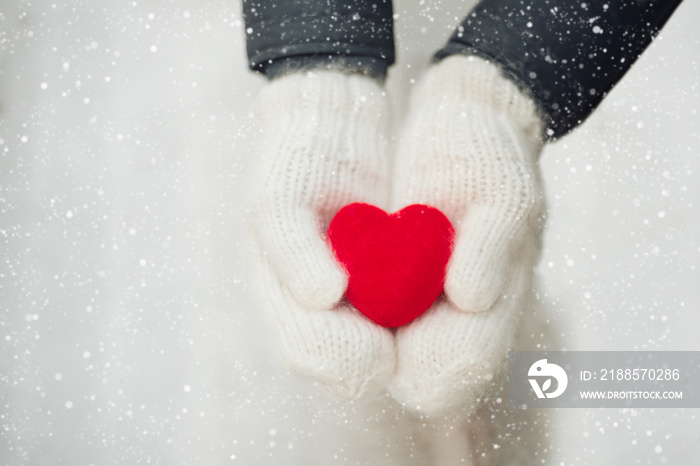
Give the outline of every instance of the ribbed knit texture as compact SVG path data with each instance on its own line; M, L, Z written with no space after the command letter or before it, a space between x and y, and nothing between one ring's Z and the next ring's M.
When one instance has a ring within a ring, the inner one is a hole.
M337 305L347 286L346 274L333 256L324 236L332 216L344 205L354 202L363 202L386 207L387 196L388 154L386 134L389 123L389 106L383 90L376 81L364 76L325 71L291 75L277 78L261 91L254 111L259 130L257 148L250 156L255 159L251 182L252 188L249 219L262 270L258 281L260 302L275 330L275 340L283 358L291 369L312 377L342 397L355 398L370 390L383 388L394 367L395 356L392 335L388 330L376 326L345 304Z
M441 413L458 404L473 403L499 371L514 334L524 295L530 286L530 276L539 254L541 226L544 213L544 199L538 165L542 126L533 102L500 73L499 68L478 57L452 56L433 66L414 90L410 110L397 155L392 201L393 210L415 203L430 204L443 211L456 227L455 247L447 269L444 299L408 327L402 328L397 333L398 368L391 390L395 397L414 409L430 414Z

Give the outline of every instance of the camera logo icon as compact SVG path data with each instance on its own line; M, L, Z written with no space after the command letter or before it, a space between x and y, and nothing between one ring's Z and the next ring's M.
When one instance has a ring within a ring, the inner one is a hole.
M547 359L541 359L532 364L528 372L529 381L537 397L541 399L546 398L556 398L563 394L567 387L568 383L568 378L567 374L563 368L556 364L547 362ZM556 389L550 391L552 384L552 379L556 379ZM537 380L544 379L542 385Z

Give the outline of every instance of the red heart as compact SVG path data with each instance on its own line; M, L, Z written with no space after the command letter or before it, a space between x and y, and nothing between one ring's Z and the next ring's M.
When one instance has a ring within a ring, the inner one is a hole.
M451 253L454 234L454 229L445 215L436 208L425 205L411 205L391 215L376 207L367 204L355 203L343 207L329 224L328 237L334 253L349 274L349 280L346 297L357 309L374 322L385 327L396 327L409 323L428 309L441 293L444 285L446 266Z

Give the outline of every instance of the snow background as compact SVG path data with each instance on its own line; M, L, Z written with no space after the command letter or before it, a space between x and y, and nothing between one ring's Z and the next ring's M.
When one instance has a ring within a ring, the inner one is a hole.
M240 8L236 0L72 1L4 1L0 8L0 463L10 465L207 464L307 464L307 452L315 445L309 426L333 406L314 385L286 373L273 358L247 291L240 217L242 166L248 157L245 121L251 99L265 80L247 71ZM699 350L700 270L700 54L699 3L687 1L675 14L660 37L591 118L572 135L546 148L542 161L550 208L544 255L539 268L566 347L571 350ZM557 411L552 464L654 464L691 465L700 464L700 421L697 410L568 410ZM388 86L401 116L407 89L473 2L395 1L399 63L391 71Z

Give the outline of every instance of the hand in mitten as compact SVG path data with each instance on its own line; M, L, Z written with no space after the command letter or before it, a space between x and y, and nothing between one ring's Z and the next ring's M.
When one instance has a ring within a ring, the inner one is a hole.
M432 67L413 91L410 111L398 153L392 197L393 211L413 203L429 204L442 210L456 228L455 245L446 271L445 296L417 320L397 332L397 371L390 390L396 398L414 409L431 414L438 414L458 405L472 405L502 368L507 349L512 342L525 294L529 290L533 267L538 259L544 210L544 199L538 166L542 126L533 101L502 75L498 67L477 57L451 56Z
M383 388L395 365L393 337L388 330L374 325L345 304L339 304L347 285L347 278L325 240L325 232L332 217L344 205L354 202L365 202L381 206L387 199L388 150L385 135L388 130L389 106L384 91L377 82L368 77L328 71L318 71L311 73L296 73L277 78L261 91L254 112L259 131L256 149L249 157L254 157L249 209L249 224L257 255L255 260L260 270L255 278L258 298L275 331L275 339L283 359L292 370L310 376L342 397L355 398L374 388Z

